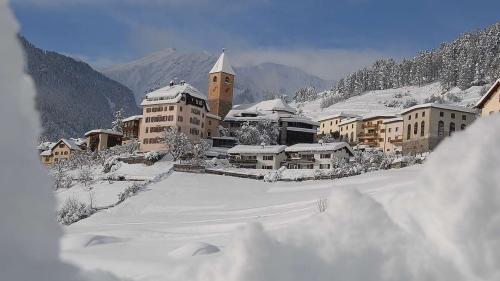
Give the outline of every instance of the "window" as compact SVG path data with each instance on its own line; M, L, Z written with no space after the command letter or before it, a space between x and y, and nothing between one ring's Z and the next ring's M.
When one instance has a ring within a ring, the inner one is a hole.
M425 111L422 112L422 117L425 117Z
M272 161L274 158L274 156L272 155L264 155L263 158L264 161Z
M323 169L330 169L330 164L320 164L320 167L318 168Z
M353 132L351 132L351 136L350 141L353 142L354 142L354 136Z
M440 117L444 117L444 112L440 112Z
M230 80L229 76L226 76L225 79L225 83L230 83Z
M62 143L60 144L59 145L60 148L64 148L64 144Z
M391 141L391 137L388 137L388 141L390 142Z
M273 166L264 165L263 167L262 165L262 169L266 169L271 170L273 169Z
M330 125L333 125L333 123L334 122L330 121Z
M399 127L396 127L395 130L397 133L399 129Z
M325 126L324 122L322 125L323 129Z
M64 155L68 155L68 151L66 151L65 150Z
M201 111L195 108L191 108L191 113L196 115L200 115L201 112L199 112Z
M465 130L466 126L465 124L461 124L461 130Z
M407 140L409 140L411 136L411 124L408 124L407 129Z
M455 119L455 113L451 113L451 118L454 119Z
M338 124L338 120L337 121L336 119L335 124Z
M331 158L331 154L320 154L320 159L330 159Z
M149 113L151 112L151 108L146 108L146 112Z
M414 124L414 134L416 135L418 132L418 124L416 121Z
M55 152L55 155L59 155L59 152Z
M183 117L182 116L178 116L178 120L179 122L183 122Z
M409 115L408 118L408 120L411 120L411 115Z
M415 113L415 118L418 118L418 113Z
M425 127L425 122L423 121L421 122L420 135L422 137L424 137L425 131L424 133Z
M390 133L391 132L391 128L388 128L388 132Z
M217 82L217 77L215 75L212 80L213 82Z
M468 120L467 119L466 115L462 115L462 120L464 121Z
M440 137L444 136L444 123L443 121L439 121L438 124L438 136Z
M449 136L451 136L455 131L455 123L451 122L449 128Z
M181 127L179 125L178 130L178 132L181 132Z
M212 124L210 119L209 121L208 119L208 125L211 125Z
M179 108L180 113L181 111L182 113L182 109L183 109L181 105Z
M173 111L174 110L174 106L169 106L169 111Z

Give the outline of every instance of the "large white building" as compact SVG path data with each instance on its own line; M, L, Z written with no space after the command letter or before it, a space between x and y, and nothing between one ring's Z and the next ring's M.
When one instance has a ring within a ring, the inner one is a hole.
M296 115L296 110L281 99L276 99L272 100L268 100L252 104L238 105L234 106L232 110L227 114L224 120L228 125L230 130L237 130L244 122L255 123L267 120L278 123L280 130L279 136L277 142L282 145L292 145L298 143L312 143L316 141L317 130L319 123L307 117Z

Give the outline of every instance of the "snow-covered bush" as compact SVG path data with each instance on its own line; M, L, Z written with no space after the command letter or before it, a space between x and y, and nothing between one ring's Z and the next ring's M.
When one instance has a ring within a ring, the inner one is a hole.
M146 160L154 163L162 159L165 155L165 154L160 152L154 151L149 152L145 153L144 157L145 159Z
M263 143L267 145L272 145L276 144L278 139L279 133L279 127L278 123L271 120L264 120L257 123L244 122L241 127L234 132L235 135L238 139L240 144L249 145L259 145Z
M418 101L416 99L412 98L407 100L406 100L403 105L403 108L409 108L413 106L418 105Z
M71 176L67 174L66 167L64 161L58 161L53 164L51 171L51 174L53 182L53 185L54 189L70 188L73 180Z
M77 180L85 186L86 186L90 185L93 181L94 180L92 171L88 168L85 168L79 171L78 176Z
M96 210L88 205L73 198L70 198L65 201L63 207L57 211L57 221L65 225L69 225L80 220L88 217L93 214Z
M133 183L133 184L125 189L125 190L118 194L118 203L120 203L124 201L128 198L133 196L138 193L143 186L142 184L137 183Z
M318 209L319 212L321 213L326 211L328 207L328 198L326 197L321 197L316 201L316 205Z
M104 163L103 166L103 170L102 168L103 173L107 173L116 171L120 166L120 161L118 161L119 156L112 156L108 158L107 158Z
M206 156L207 151L210 149L210 145L207 141L203 140L199 141L191 144L192 149L188 155L189 160L192 165L197 165L201 166L205 164Z
M445 103L445 101L443 97L438 95L434 95L434 94L424 100L424 103L434 103L441 104Z
M284 167L280 167L278 170L274 170L264 175L263 181L268 182L275 182L281 179L282 177L283 172L286 170L286 167L282 166Z
M228 168L233 166L230 164L228 159L224 159L212 158L213 159L206 160L205 163L205 167L210 168Z
M460 102L464 99L463 98L453 93L448 93L447 95L446 93L446 98L449 102L456 103Z
M166 149L167 153L171 155L174 162L186 156L190 152L191 148L191 143L188 137L183 133L176 130L168 129L163 133L163 139Z

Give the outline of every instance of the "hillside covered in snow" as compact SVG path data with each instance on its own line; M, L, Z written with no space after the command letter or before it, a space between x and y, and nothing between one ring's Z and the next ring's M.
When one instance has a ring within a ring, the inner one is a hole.
M102 73L132 89L138 103L142 100L144 93L150 89L165 86L174 78L187 81L201 91L207 94L208 82L208 73L217 60L217 56L204 52L191 52L172 49L165 49L134 61L109 67L102 70ZM329 82L301 70L297 68L273 63L264 63L252 66L234 67L236 73L235 84L235 103L246 103L259 101L271 94L285 94L292 96L300 87L313 86L319 90L323 90L330 87Z
M382 113L390 113L397 114L405 108L418 104L432 102L452 104L470 107L477 102L488 88L490 85L478 86L473 86L465 90L460 90L457 86L448 91L443 91L440 83L436 82L423 86L407 86L395 89L369 91L338 102L323 109L320 99L292 104L301 109L304 114L316 119L325 116L335 114L340 112L357 114L364 116Z

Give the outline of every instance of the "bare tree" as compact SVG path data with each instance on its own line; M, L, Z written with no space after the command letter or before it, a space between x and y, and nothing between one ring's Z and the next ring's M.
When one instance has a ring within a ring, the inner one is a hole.
M183 133L176 130L167 129L163 135L167 153L171 155L173 160L176 161L185 156L190 152L191 148L191 143L188 137Z

